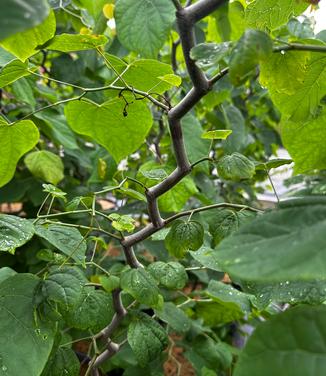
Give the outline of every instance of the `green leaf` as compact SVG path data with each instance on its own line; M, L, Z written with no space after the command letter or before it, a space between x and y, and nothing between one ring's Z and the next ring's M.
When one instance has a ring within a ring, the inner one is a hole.
M14 82L12 86L13 92L15 96L18 100L30 105L33 109L35 109L36 103L36 101L34 97L33 90L31 84L26 78L22 77L20 79Z
M34 295L34 291L39 282L38 278L30 274L17 274L0 283L0 329L1 333L0 340L0 355L1 359L0 368L0 376L18 375L22 373L29 375L39 376L44 368L52 348L54 336L49 324L39 320L35 321L34 311L35 307L33 303ZM17 354L18 348L25 356L13 356L13 354Z
M268 171L271 169L277 168L281 166L287 165L293 163L293 160L289 159L284 159L279 158L275 159L272 159L266 162L261 163L257 163L255 168L258 170Z
M259 62L267 59L272 54L272 42L269 36L265 33L261 31L248 29L242 36L234 48L231 54L229 64L229 74L232 83L237 86L245 82L249 74L256 66Z
M38 52L37 47L43 44L54 36L56 29L56 22L54 13L51 10L48 16L41 24L28 30L21 32L1 41L1 46L19 58L23 62L28 58Z
M68 34L62 33L64 34L57 35L48 43L46 44L46 48L50 50L54 50L64 52L80 51L94 49L107 43L107 38L103 35L92 35L72 34Z
M151 361L158 357L168 345L168 338L164 329L154 320L149 316L143 313L139 313L129 325L127 339L128 337L128 342L140 366L144 367Z
M238 181L247 179L251 179L255 173L255 164L242 154L236 153L232 153L234 154L224 156L218 161L217 166L218 175L223 179L227 180Z
M308 6L308 2L303 1L291 0L255 0L248 5L245 11L245 17L246 23L249 27L266 30L264 29L268 29L273 30L287 23L290 18L302 14Z
M237 107L231 105L223 106L222 107L222 111L226 127L228 129L232 131L232 134L229 135L225 141L222 141L223 148L227 153L240 152L243 150L247 143L247 137L246 133L245 120L241 112Z
M75 353L72 349L65 347L59 347L55 352L49 359L45 368L43 371L41 376L78 376L80 368L80 363Z
M182 180L170 190L161 196L159 198L158 203L159 201L159 206L162 211L169 212L177 212L181 210L191 196L198 192L195 184L191 178L186 177Z
M213 66L217 66L218 63L228 54L230 46L230 42L218 43L220 44L212 43L201 43L192 48L190 55L193 60L195 60L197 65L201 68L207 68Z
M49 14L50 8L46 0L28 0L24 1L16 0L1 0L1 8L0 23L2 26L0 33L0 40L2 40L9 37L10 35L18 33L34 27L41 23Z
M110 292L111 292L119 287L120 287L120 278L112 275L112 276L109 277L105 276L100 276L99 279L101 284L105 291Z
M118 85L125 86L125 82L130 86L142 91L162 94L167 90L174 86L179 86L181 82L181 78L173 74L173 71L170 65L153 59L139 59L134 61L129 64L126 63L122 60L118 60L114 55L105 54L106 57L115 68L119 72L123 78L124 83L120 80L117 81Z
M209 139L213 140L216 139L222 139L224 140L234 131L230 130L213 130L215 131L210 131L204 132L201 136L201 138L205 139Z
M243 280L267 282L316 280L325 278L326 260L323 250L326 244L324 235L324 230L326 223L326 205L314 197L291 201L286 206L259 216L250 223L243 226L235 233L221 242L217 249L218 261L223 269L233 276Z
M116 98L99 105L85 101L80 101L70 102L65 108L65 113L70 126L75 132L92 137L96 142L105 147L117 162L130 154L139 148L143 142L152 125L152 117L147 105L137 100L126 108L123 98ZM92 127L88 126L92 123Z
M219 281L211 280L209 283L206 293L214 300L222 304L225 303L231 303L237 305L240 310L244 312L250 312L250 307L251 305L249 295L237 290L229 284L225 284Z
M166 171L164 169L156 168L158 169L148 170L143 170L141 169L139 170L142 175L148 179L157 181L161 181L165 179L168 175Z
M14 253L15 249L23 245L31 239L34 234L34 227L32 223L25 219L10 215L0 214L0 251Z
M115 17L118 37L123 46L146 57L156 57L159 50L163 45L168 35L170 29L175 18L175 10L174 6L171 2L164 0L140 0L136 2L133 0L120 0L116 3L115 10Z
M221 271L221 268L218 263L216 255L217 251L206 246L203 246L200 248L195 252L190 252L191 257L197 261L203 266L210 269L217 271Z
M74 306L80 301L83 287L87 280L78 268L64 266L59 268L55 267L50 268L49 272L46 276L45 280L42 281L41 288L42 294L45 299L55 302L61 305L65 309L70 309Z
M171 262L165 263L161 261L157 261L150 264L147 269L150 274L157 280L159 284L168 289L180 289L184 288L188 280L188 277L185 269L180 263L176 262Z
M296 304L297 303L320 304L326 301L326 281L317 281L306 282L286 281L275 283L252 283L250 282L241 284L245 292L254 295L256 299L254 302L258 308L265 308L272 302Z
M65 318L68 325L74 328L84 330L89 329L96 332L102 329L111 322L114 312L113 304L111 295L103 291L95 289L91 287L85 287L83 290L80 302L72 310L68 310L65 315Z
M34 176L39 178L47 182L55 185L59 183L64 177L64 166L61 158L57 155L51 152L44 150L29 153L24 160L25 164L29 170Z
M281 112L284 120L289 119L297 122L304 121L316 116L319 112L319 107L323 98L326 93L326 58L324 54L312 53L310 59L305 63L305 59L303 56L295 69L295 62L290 60L295 56L293 54L286 60L279 58L278 63L279 67L282 63L289 62L291 71L282 81L278 80L276 85L273 80L267 80L266 77L269 73L269 70L265 68L264 79L270 91L272 99L275 104ZM275 70L271 77L280 72L280 68ZM287 86L289 89L283 89ZM299 61L297 57L295 61ZM306 64L303 68L302 64ZM292 82L289 84L289 79ZM294 76L298 78L292 78Z
M64 192L60 189L56 187L51 184L42 184L43 190L45 192L50 193L51 196L54 197L63 199L65 202L65 197L67 194L68 193Z
M296 376L305 376L311 374L319 375L324 373L326 365L326 348L325 319L326 307L322 306L316 307L300 306L271 317L268 321L259 324L249 339L244 349L241 353L235 371L235 376L262 376L260 375L272 376L276 375L283 376L288 376L290 369L295 370Z
M165 322L174 330L178 333L184 333L190 330L191 326L191 321L187 315L179 308L171 302L166 302L168 303L164 303L162 310L155 310L156 316L161 320Z
M295 163L294 168L294 173L302 173L311 171L317 169L322 169L326 168L326 150L322 147L326 132L325 128L326 114L326 110L324 110L317 118L306 121L292 121L290 120L282 122L281 127L282 141L293 159Z
M204 231L203 227L200 222L195 221L191 221L185 222L178 220L173 223L169 232L165 239L165 245L169 253L173 256L179 258L183 258L188 251L196 251L203 245Z
M13 59L15 60L12 60L7 64L1 68L0 73L0 88L1 88L17 80L22 77L29 75L29 73L27 69L28 67L28 63L26 62L24 63L17 59Z
M116 213L111 213L108 218L113 221L111 223L113 227L117 230L122 232L124 231L131 232L134 230L135 226L135 220L129 215L120 215Z
M157 307L160 303L160 298L159 291L156 280L152 276L152 275L142 268L136 269L128 269L122 272L120 279L120 283L121 287L124 291L128 293L135 299L141 303L147 305L151 307Z
M0 172L0 186L3 186L11 180L15 172L16 165L21 157L35 146L39 139L39 133L37 128L33 122L29 120L22 120L12 126L8 124L0 117L0 153L1 157Z
M54 224L49 225L35 225L35 231L36 235L44 239L67 256L75 261L80 264L85 264L86 243L84 239L80 233L76 228L72 228Z
M0 284L6 279L15 275L16 274L17 274L15 270L14 270L9 267L1 267L0 270Z

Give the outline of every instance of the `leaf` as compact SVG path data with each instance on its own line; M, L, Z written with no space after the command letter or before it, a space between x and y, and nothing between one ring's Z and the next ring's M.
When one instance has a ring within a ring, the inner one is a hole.
M14 270L9 267L1 267L0 270L0 284L5 280L10 277L15 276L13 275L17 274L15 270Z
M243 150L247 143L247 137L246 133L245 120L242 114L239 109L232 105L223 106L222 107L222 111L226 127L228 129L232 131L232 134L229 135L225 141L222 141L223 148L227 153L240 152Z
M12 86L13 92L15 96L18 100L30 105L33 109L35 109L36 103L36 101L34 97L33 90L31 84L26 78L22 77L20 79L14 82Z
M139 313L129 325L127 337L128 338L128 342L140 366L144 367L151 361L157 358L168 345L168 338L164 329L155 321L149 316L143 313Z
M122 45L131 51L135 51L145 57L156 57L159 50L163 45L168 35L170 29L175 18L175 9L173 4L164 0L140 0L136 2L133 0L119 0L115 6L115 18L118 37Z
M29 170L34 176L39 178L47 182L55 185L59 183L64 177L64 166L61 158L57 155L51 152L44 150L33 152L26 156L24 160L25 164Z
M304 74L302 74L302 69L298 63L297 71L295 68L295 63L292 61L292 69L293 73L297 79L292 79L292 75L288 78L292 80L291 84L288 84L287 78L280 86L273 85L273 82L267 82L267 86L270 90L271 96L274 103L282 113L283 120L291 119L291 121L302 122L314 117L318 114L321 102L326 93L326 58L323 54L311 53L311 57L307 62L304 68ZM291 88L290 91L283 89L286 84ZM300 64L304 64L302 60ZM279 63L282 63L281 58ZM278 74L277 69L275 74Z
M36 145L39 139L39 133L37 128L33 122L29 120L23 120L18 122L14 125L9 125L0 117L0 156L1 160L0 169L0 186L4 185L10 181L14 175L16 166L19 160L22 156Z
M117 56L105 54L106 57L120 74L123 78L124 83L120 80L116 81L120 86L125 86L125 83L134 88L147 92L152 92L156 94L162 94L167 90L174 86L179 86L181 82L181 78L173 74L173 71L170 65L153 59L138 59L128 64L121 60L117 60Z
M250 27L258 29L268 29L273 30L287 23L290 18L302 14L308 6L308 1L286 0L255 0L248 5L245 11L245 16L246 24Z
M213 140L218 139L223 139L223 140L227 139L228 136L232 134L233 131L231 130L213 130L215 131L210 131L204 132L201 136L201 138L205 139L209 139Z
M134 230L135 226L135 220L129 215L120 215L116 213L113 213L108 216L108 218L113 221L111 223L113 227L117 230L122 232L123 231L131 232Z
M42 184L43 190L43 192L51 193L49 194L53 197L64 199L63 200L65 201L66 200L65 197L67 194L67 193L62 191L62 190L57 187L56 187L51 184Z
M110 292L111 292L119 287L120 287L120 278L116 276L113 275L109 277L104 276L100 276L99 279L101 284L105 291Z
M25 219L17 217L12 215L0 214L0 251L5 252L14 253L15 249L23 245L31 239L34 234L34 227L32 223Z
M171 262L165 263L161 261L157 261L150 264L147 269L150 274L157 280L159 284L168 289L176 289L180 290L180 289L184 288L188 280L188 277L185 269L180 263L176 262Z
M147 170L143 170L141 169L139 170L142 175L148 179L153 180L161 181L165 179L168 175L166 171L163 169L161 169L157 168L159 169Z
M255 168L258 170L269 171L269 170L293 163L293 160L291 159L286 159L278 158L276 159L272 159L266 162L261 163L257 163Z
M165 245L169 253L173 256L177 258L183 258L188 251L197 251L201 246L203 244L204 232L203 226L199 222L195 221L191 221L185 222L178 220L173 223L169 232L165 239Z
M241 353L235 371L235 376L259 376L263 375L270 376L278 375L281 376L288 376L288 371L291 369L295 370L297 376L305 376L311 374L319 375L324 372L326 365L326 357L325 318L326 308L323 306L314 307L304 306L299 306L272 317L267 321L259 324L249 339L244 349Z
M255 173L255 165L253 162L243 155L238 153L232 153L234 154L224 156L218 161L217 166L218 175L223 179L227 180L238 181L247 179L251 179Z
M111 295L101 290L96 290L91 287L85 287L83 290L80 302L75 306L73 310L68 310L65 315L65 318L68 325L74 328L84 330L89 329L95 332L99 331L111 322L114 312L113 304Z
M44 281L42 281L41 288L42 294L45 299L52 301L57 303L63 307L63 309L70 309L74 306L80 301L82 294L83 287L87 281L86 279L78 268L70 267L51 267Z
M288 120L282 122L281 127L282 140L284 144L294 161L294 173L303 173L318 169L322 169L326 168L326 150L321 145L322 141L325 137L326 133L325 127L326 115L326 110L324 110L317 118L301 122Z
M27 0L23 2L19 0L1 0L1 8L0 23L2 27L0 31L0 40L2 40L9 37L10 35L18 33L34 27L41 23L49 14L50 8L46 0Z
M101 105L97 105L86 101L80 101L70 102L65 108L65 112L69 125L75 132L92 137L96 142L105 147L117 162L130 154L139 148L143 142L152 125L152 117L147 105L138 101L131 104L125 109L125 102L122 98L117 98L106 102ZM123 116L124 110L127 110L127 116ZM92 123L92 127L88 126Z
M169 212L177 212L181 210L191 196L198 192L196 186L191 178L186 177L177 184L170 190L161 196L159 198L158 203L159 201L159 206L162 211Z
M80 51L94 49L107 43L107 38L103 35L88 35L74 34L70 34L62 33L64 34L57 35L48 43L46 44L46 48L50 50L54 50L64 52Z
M30 274L17 274L0 283L0 357L1 361L0 374L2 376L17 375L21 374L23 369L24 374L39 376L44 368L53 346L54 334L49 324L39 320L35 321L34 313L35 309L33 302L34 296L34 291L39 282L38 278ZM23 356L17 355L17 348L25 355Z
M22 77L29 75L28 68L28 62L24 63L17 59L14 59L1 68L0 75L0 88L2 88L7 85L17 80Z
M269 36L265 33L261 31L248 29L243 35L237 43L231 53L229 64L229 73L231 81L235 86L239 86L246 80L248 75L260 61L266 60L272 52L272 42Z
M136 269L128 269L122 272L120 279L120 284L122 289L129 294L135 299L141 303L147 305L151 307L157 307L160 303L160 299L159 290L157 286L156 280L152 276L152 275L142 268Z
M41 376L78 376L80 368L80 363L75 353L72 349L65 347L59 347L50 357L44 370L43 371Z
M84 264L85 262L86 243L84 239L80 233L76 228L72 228L54 224L49 225L35 225L35 231L36 235L44 239L67 256L75 261L80 264Z
M203 246L196 251L197 252L192 252L190 253L191 257L197 261L203 266L209 269L211 269L217 271L221 271L221 268L218 263L216 255L217 251L206 246Z
M231 275L245 281L269 282L290 281L307 281L325 278L326 259L324 255L325 239L323 235L326 222L326 206L317 198L308 198L291 201L277 209L259 216L250 223L243 226L235 233L221 242L217 249L218 261L223 269Z
M0 42L1 46L19 58L23 62L27 60L31 56L37 52L37 47L43 44L54 36L56 29L56 22L54 13L51 10L48 17L39 25L27 30L14 35Z
M320 304L326 301L326 281L317 281L306 282L286 281L275 283L252 283L250 282L241 284L245 292L256 296L254 303L257 307L262 309L268 306L272 302L296 304L297 303Z
M156 316L161 320L165 322L174 330L178 333L184 333L190 330L191 326L191 321L187 315L179 308L171 302L166 302L168 303L164 303L162 310L155 310Z
M191 58L196 61L196 64L201 68L207 68L213 66L217 66L220 61L228 54L230 46L230 42L218 43L220 44L212 43L201 43L192 48L190 54Z

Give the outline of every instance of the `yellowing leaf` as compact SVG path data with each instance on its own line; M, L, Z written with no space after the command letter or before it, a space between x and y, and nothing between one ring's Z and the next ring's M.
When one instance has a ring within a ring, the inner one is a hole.
M103 12L104 16L108 19L110 19L114 18L114 8L115 8L114 4L105 4L103 8Z
M203 133L201 137L201 138L206 139L223 139L223 140L227 138L232 132L232 130L215 130L213 131L208 131Z

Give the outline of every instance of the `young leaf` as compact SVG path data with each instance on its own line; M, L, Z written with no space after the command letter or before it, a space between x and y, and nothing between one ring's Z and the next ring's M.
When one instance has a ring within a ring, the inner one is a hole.
M100 290L95 290L91 287L85 287L83 290L80 302L72 310L68 310L64 316L67 323L71 327L83 330L89 329L96 332L104 328L112 320L114 313L112 298L110 294Z
M0 176L0 186L3 186L11 180L15 172L16 165L21 157L35 146L39 139L39 133L37 128L33 122L29 120L23 120L11 126L6 123L1 117L0 119L0 147L1 153Z
M229 64L229 71L231 82L237 86L242 84L246 80L248 75L260 61L267 59L272 52L272 42L269 36L265 33L261 31L248 29L242 36L232 51Z
M1 360L0 375L19 375L23 371L27 375L40 375L46 363L52 349L54 338L54 332L49 324L39 320L35 321L34 291L40 281L36 276L21 273L13 276L7 279L0 284L0 328L1 334L0 338ZM25 356L13 356L16 352L18 347Z
M57 35L50 41L51 42L46 44L46 48L50 50L54 50L64 52L80 51L94 49L107 43L107 38L103 35L89 35L71 34L67 34L63 34Z
M171 255L177 258L183 258L188 251L196 251L200 248L203 243L204 233L203 226L199 222L195 221L184 222L180 220L173 223L169 232L165 239L165 245L167 249Z
M185 269L180 263L176 262L171 262L165 263L161 261L157 261L150 264L147 269L150 274L157 280L159 284L168 289L180 289L184 288L188 280L188 277Z
M221 178L227 180L237 181L246 179L250 179L254 176L255 172L255 164L245 156L238 153L232 153L234 154L224 156L218 161L217 168L218 173Z
M168 338L164 329L154 320L149 316L143 313L139 313L130 324L128 330L128 342L140 366L144 367L151 361L157 358L168 345Z
M55 16L53 11L50 11L48 17L39 25L25 31L21 32L6 39L0 42L1 46L19 58L23 62L27 60L31 56L37 52L37 47L43 44L54 36L56 28L56 21Z
M34 27L41 23L49 14L50 8L46 0L26 0L23 2L19 0L2 0L1 3L0 24L4 26L0 29L0 40L2 40L9 37L10 35L18 33Z
M128 269L122 272L120 279L120 283L121 287L124 291L128 293L135 299L141 303L147 305L151 307L157 307L161 302L156 280L152 276L152 275L142 268L136 269Z
M96 142L105 147L117 162L139 148L143 142L152 125L152 116L146 104L141 101L135 101L126 107L125 101L121 98L116 98L99 105L85 101L78 101L70 102L65 108L65 113L70 127L77 133L92 137ZM92 127L88 126L92 123Z
M69 258L71 258L80 264L84 264L85 260L85 255L87 246L85 240L77 229L54 224L48 225L35 225L35 231L36 235L44 239L65 254Z
M325 278L326 258L323 250L326 245L326 241L323 235L323 229L326 224L326 206L322 201L308 198L295 200L292 204L264 214L259 216L249 223L240 228L237 232L221 242L217 249L217 258L222 268L232 276L248 281L267 282L292 281L307 281Z
M14 59L1 68L0 73L0 88L2 88L7 85L17 80L22 77L26 76L30 74L27 69L28 67L28 63L26 62L24 63L17 59Z
M59 183L64 177L64 166L61 158L57 155L51 152L43 150L30 153L25 157L24 161L27 167L33 175L47 182L55 185Z
M170 29L175 18L175 9L172 3L164 0L140 0L136 2L133 0L120 0L116 3L115 10L115 17L118 37L123 46L146 57L156 57L157 53L164 43Z
M325 320L326 308L323 306L314 307L304 306L299 306L272 317L267 321L259 324L252 335L249 339L243 351L240 355L235 371L235 376L245 376L249 375L253 376L270 375L288 376L289 369L295 369L298 376L303 376L311 374L312 368L315 375L323 374L326 366L326 349Z
M201 136L201 138L206 139L221 139L225 140L232 132L232 130L213 130L215 131L210 131L204 132Z
M31 239L34 234L34 227L32 223L25 219L10 215L0 214L0 251L14 253L15 249L23 245Z
M111 223L113 227L117 230L122 232L124 231L131 232L134 230L135 226L135 221L131 216L127 215L120 215L116 213L111 213L108 218L113 221Z

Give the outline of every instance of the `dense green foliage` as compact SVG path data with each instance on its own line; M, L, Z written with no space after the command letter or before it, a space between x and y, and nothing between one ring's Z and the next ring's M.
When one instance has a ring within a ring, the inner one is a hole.
M190 1L168 0L0 0L0 206L0 376L27 376L130 375L269 376L324 375L326 371L326 215L326 107L326 31L315 34L312 19L302 13L317 6L318 1L294 0L204 0ZM288 191L280 200L273 184L273 172L290 167L294 175L283 182ZM260 200L267 187L276 196L273 203ZM279 157L284 147L292 159Z

